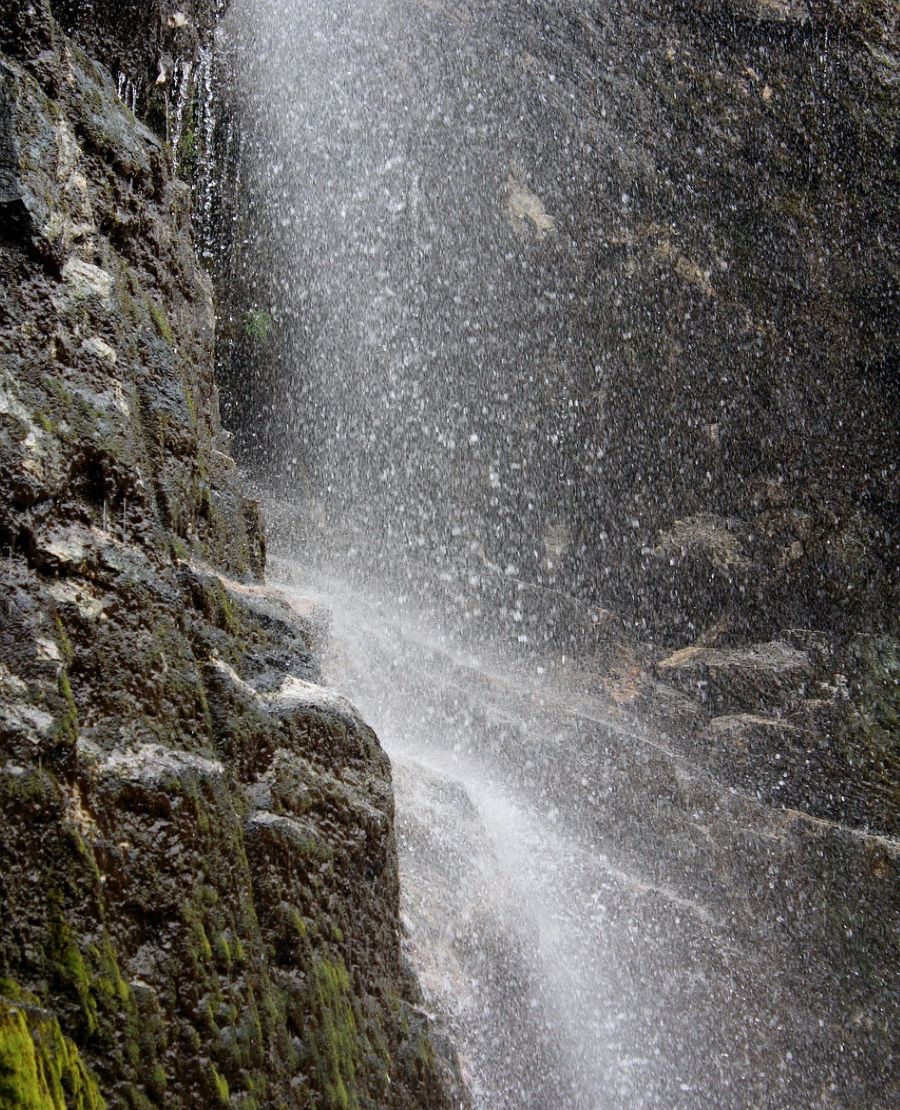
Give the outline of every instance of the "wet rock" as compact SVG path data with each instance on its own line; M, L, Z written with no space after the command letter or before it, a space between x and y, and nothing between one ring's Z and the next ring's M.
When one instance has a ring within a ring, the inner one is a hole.
M749 552L751 542L745 522L704 513L675 521L671 528L661 531L646 563L648 592L657 603L649 622L650 629L671 643L680 636L733 631L740 628L744 620L752 584L760 573Z
M105 64L141 67L144 118L159 125L148 91L161 55L192 56L209 37L217 4L149 5L131 21L119 4L53 2L0 3L0 338L4 359L0 380L0 793L0 1073L20 1076L22 1055L34 1050L79 1105L194 1106L328 1104L408 1108L459 1105L439 1069L455 1074L451 1052L436 1063L426 1022L412 1020L420 992L401 960L390 769L377 739L351 706L320 686L316 656L328 619L314 606L297 605L262 582L266 551L259 506L243 489L220 425L213 369L214 315L210 282L200 268L190 226L191 191L170 179L169 154L158 134L135 119Z
M765 717L755 714L738 714L714 718L698 739L693 755L721 781L771 805L779 805L850 827L889 830L894 826L885 816L879 795L870 782L863 787L860 782L860 764L852 759L835 735L833 705L829 714L811 717L802 710L788 720ZM873 779L871 770L867 770L866 778Z
M23 238L35 251L60 266L77 238L91 231L93 223L84 190L84 178L78 175L78 146L67 119L54 111L43 90L9 59L0 65L0 210L6 228Z
M826 723L823 731L842 771L839 792L845 801L844 808L855 819L896 836L900 831L900 727L900 645L895 637L884 635L856 635L836 655L829 681L821 684L818 693L824 697L826 708L819 718Z
M663 736L679 740L692 737L706 726L710 716L707 706L696 698L698 691L690 686L686 693L638 666L629 669L626 684L614 681L604 683L604 689L614 702L628 712L637 714L644 721L659 729Z
M682 649L657 663L656 674L682 692L691 696L715 713L744 712L785 710L802 699L812 678L812 668L807 654L779 641L742 648L709 648L693 646Z
M504 211L509 221L523 234L530 234L539 240L554 232L556 227L555 220L546 210L542 201L523 181L520 170L510 175L504 187Z
M700 0L694 5L700 13L727 18L751 20L763 23L805 23L811 19L810 7L806 0Z
M708 762L722 780L763 797L769 801L790 801L797 808L810 809L808 802L804 805L801 791L787 779L798 772L795 763L806 755L809 738L797 727L784 720L747 713L717 716L710 722L699 742L708 746Z

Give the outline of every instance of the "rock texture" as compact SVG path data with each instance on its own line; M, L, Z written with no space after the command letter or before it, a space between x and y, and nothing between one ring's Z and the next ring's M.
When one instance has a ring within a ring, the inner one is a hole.
M223 296L237 288L236 320L250 307L268 307L277 324L263 348L238 335L222 380L243 455L275 486L294 492L307 474L312 494L352 485L343 516L380 503L395 430L384 414L398 385L339 317L368 319L370 292L384 284L405 310L379 322L403 365L404 406L422 417L402 426L409 454L422 461L414 481L391 489L392 529L411 546L423 530L441 572L465 551L471 573L481 573L475 545L497 567L515 564L524 578L600 600L675 648L724 622L735 639L765 639L784 627L897 633L897 370L896 125L900 55L896 4L883 0L505 0L476 4L389 0L370 21L342 17L331 46L296 51L315 75L335 62L334 114L298 80L293 102L314 143L292 141L276 78L250 124L267 150L276 139L291 155L275 180L250 139L243 180L258 225L276 228L271 238L247 236L246 265L232 268ZM321 429L354 420L349 438L367 439L370 466L348 483L348 464ZM330 367L365 365L364 385L344 384L334 399ZM383 169L395 210L359 187ZM460 538L450 538L433 504L444 504ZM351 214L344 223L330 219L335 195ZM373 51L371 65L354 70L357 49ZM329 195L317 199L316 182L325 177ZM306 421L312 405L330 419Z
M257 505L242 493L220 424L213 373L214 321L211 285L200 268L190 232L191 189L172 175L172 149L154 129L156 77L177 64L177 41L191 57L210 30L215 4L133 5L3 1L0 7L0 483L0 1082L2 1107L438 1107L458 1104L452 1065L439 1060L401 955L390 769L376 738L350 705L321 686L314 650L322 622L261 584L266 550Z
M583 445L577 469L591 478L576 529L588 549L589 574L606 599L674 646L723 621L735 637L764 637L785 626L892 631L897 595L896 562L897 444L895 419L897 256L889 226L897 171L890 154L898 101L898 32L896 6L882 3L692 1L662 4L618 3L615 14L596 14L569 39L581 55L595 54L609 63L592 71L593 88L606 113L589 125L616 190L597 176L596 208L576 213L576 233L591 261L584 328L603 378L582 401Z

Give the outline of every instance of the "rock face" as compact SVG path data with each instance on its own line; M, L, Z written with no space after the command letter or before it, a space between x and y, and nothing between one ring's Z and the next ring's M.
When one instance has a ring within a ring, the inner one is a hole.
M245 184L259 220L281 227L273 244L248 235L247 304L269 304L277 320L261 360L244 337L223 380L234 414L252 414L238 440L265 478L295 494L306 462L313 506L343 493L357 528L320 527L328 562L354 547L374 552L375 575L424 580L422 595L485 633L595 660L615 698L644 688L650 717L689 736L696 755L729 781L827 818L897 832L897 279L895 130L898 106L898 6L879 0L641 0L411 4L395 0L387 26L352 19L322 47L280 53L284 71L339 73L333 113L297 78L287 87L304 127L296 138L276 79L252 122L291 153L273 185L269 162L249 144ZM358 200L376 165L388 201ZM344 319L364 321L362 341L348 344ZM372 309L374 287L403 310ZM617 621L627 624L633 638L616 654ZM358 42L378 47L357 73ZM443 79L447 57L467 82ZM359 443L367 444L363 462L342 454ZM319 204L314 185L324 175L329 195ZM304 539L316 514L302 508ZM352 368L332 387L333 366ZM360 272L365 295L351 293Z
M786 629L779 640L742 648L718 648L692 645L656 662L652 676L635 666L630 685L605 679L620 704L630 705L660 728L682 754L726 785L766 801L857 829L895 836L900 833L896 731L897 695L897 643L890 637L858 636L840 651L821 634Z
M301 611L261 584L265 547L257 505L242 494L219 420L213 368L214 323L211 287L196 258L190 227L191 190L171 173L171 148L123 102L129 98L154 123L150 94L170 42L180 35L190 53L209 32L215 5L28 3L6 0L0 6L0 486L0 933L0 1103L3 1107L200 1106L442 1107L460 1103L451 1065L437 1060L414 982L401 959L390 768L376 738L350 705L321 687L313 647L322 630L315 611ZM142 74L131 92L99 62Z
M787 626L890 632L897 605L896 256L894 135L898 101L897 6L884 0L639 0L409 4L393 0L388 21L355 32L374 56L364 74L340 75L344 117L372 90L355 133L297 86L295 104L317 147L306 168L301 141L279 180L295 174L302 185L272 186L264 159L254 193L259 223L283 221L287 248L249 236L247 304L269 305L278 322L256 379L248 371L258 354L242 335L224 379L242 451L272 481L294 491L308 468L314 496L329 443L305 410L335 402L326 387L316 393L317 351L327 365L365 363L365 384L338 415L347 420L364 411L358 435L374 437L371 485L356 499L378 501L381 469L390 470L391 427L382 430L379 365L366 363L368 348L342 346L328 311L337 299L354 319L369 307L341 290L364 263L356 238L369 219L403 248L371 265L365 290L382 283L407 300L404 320L385 322L392 350L413 363L420 348L441 351L434 368L404 369L409 409L424 408L422 436L404 426L409 452L424 460L412 489L399 491L392 526L413 546L438 499L461 534L500 568L515 562L523 577L596 599L676 647L725 620L736 637L764 638ZM372 198L356 212L349 237L314 196L319 177L352 206L355 184L387 151L409 162L394 189L418 197L416 211L382 211ZM550 574L542 557L548 527L571 537ZM437 518L430 541L444 570L457 551ZM291 289L296 274L327 290L325 307ZM466 88L440 78L448 57L465 72ZM433 430L470 448L450 455ZM325 480L340 487L347 460L340 459ZM291 204L306 204L303 226L291 225ZM418 258L414 287L406 288L409 256ZM383 87L397 99L391 114L378 100ZM327 249L307 228L327 226ZM311 47L310 68L324 63Z

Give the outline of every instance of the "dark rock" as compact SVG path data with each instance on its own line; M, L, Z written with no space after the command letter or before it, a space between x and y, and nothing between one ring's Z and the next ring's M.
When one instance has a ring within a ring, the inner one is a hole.
M715 713L783 711L803 698L813 675L809 656L779 641L742 648L708 648L697 646L686 647L656 664L657 675L684 693L689 694Z
M105 65L142 65L145 85L170 44L194 51L212 28L213 3L183 4L192 26L169 26L170 6L91 3L34 3L0 5L0 340L5 358L0 376L0 846L0 1103L32 1107L41 1079L21 1070L30 1044L74 1104L149 1107L337 1105L419 1108L462 1104L452 1052L436 1060L415 982L401 961L390 767L376 737L349 705L321 687L314 650L327 623L313 605L300 611L261 582L266 550L258 504L244 493L221 429L213 371L214 319L210 282L199 267L190 227L191 190L172 180L165 145L123 102Z
M798 773L797 763L808 763L809 737L796 726L784 720L746 713L716 717L709 724L699 743L707 745L707 762L721 780L772 802L788 803L798 808L813 812L816 808L803 795L802 787L790 780ZM808 766L799 773L811 777Z
M649 620L650 628L670 642L678 637L708 635L712 624L723 632L742 631L746 626L748 595L761 569L750 557L748 529L742 522L722 518L714 514L698 514L692 517L676 521L670 529L660 533L652 553L653 562L648 564L648 589L656 603Z

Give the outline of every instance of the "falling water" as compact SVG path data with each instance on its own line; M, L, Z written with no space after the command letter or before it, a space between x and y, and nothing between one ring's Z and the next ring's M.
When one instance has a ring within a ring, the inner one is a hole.
M569 285L579 246L554 220L550 195L577 188L578 151L548 179L535 126L570 154L561 114L566 93L548 82L553 98L535 123L520 95L516 71L523 63L499 6L421 5L392 0L356 5L318 1L301 6L260 4L238 22L250 55L238 54L249 109L243 125L249 144L265 155L250 159L248 187L257 219L279 231L257 268L253 298L276 319L283 363L257 422L243 420L250 449L268 460L284 487L302 491L336 552L353 552L357 566L408 578L454 576L466 595L473 574L545 574L545 539L554 532L568 549L572 478L566 472L563 446L578 419L567 377L591 371L575 348L574 324L553 307L574 297ZM251 355L249 373L268 374Z
M116 82L118 95L123 102L133 113L137 111L138 103L138 88L136 83L124 73L118 72Z
M172 86L174 101L174 112L171 122L171 130L169 139L173 154L173 170L177 173L181 153L186 121L186 110L191 102L193 91L193 63L187 60L183 61L179 60L175 64L172 77Z
M586 52L567 4L389 0L233 0L225 26L242 113L243 264L240 372L229 399L239 444L270 490L279 577L333 611L328 680L348 691L376 728L395 765L407 943L436 1019L449 1025L477 1106L494 1110L595 1110L600 1107L875 1105L885 1089L883 1013L833 933L855 917L867 894L852 865L829 869L833 850L862 864L872 846L862 834L773 810L716 781L603 694L590 665L597 587L615 560L586 578L576 454L584 476L603 455L602 439L588 453L579 396L599 396L634 337L616 289L594 319L579 212L615 211L603 228L612 251L625 242L640 154L609 123L615 96L637 96L627 40L616 41L615 5L589 5L603 32ZM598 146L610 151L618 174L598 183L590 170ZM644 524L632 504L622 509L621 528L640 538ZM591 74L621 65L616 80L595 88ZM589 326L605 334L602 350L586 341Z
M851 936L873 951L888 951L892 924L874 914L865 873L876 842L849 830L767 808L750 796L726 788L670 748L665 738L620 713L576 667L548 669L498 656L496 645L463 643L390 595L362 594L319 571L276 559L272 570L287 587L328 606L332 622L327 672L330 682L349 692L382 737L394 765L407 944L433 1013L448 1024L476 1105L483 1110L890 1105L890 1030L877 1016L890 997L869 994L882 972L857 966Z

